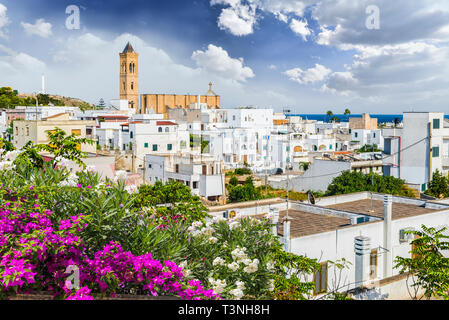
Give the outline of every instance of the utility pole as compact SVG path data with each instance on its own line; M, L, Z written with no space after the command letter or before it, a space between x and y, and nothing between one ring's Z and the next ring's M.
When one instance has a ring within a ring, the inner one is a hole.
M286 201L287 205L286 212L286 218L288 221L289 217L289 173L290 153L290 119L288 119L287 130L288 140L287 138L288 143L287 152L288 152L287 156L286 167L286 176L287 180L286 184L287 188L286 193L287 198ZM284 109L284 113L290 113L290 110L288 109Z

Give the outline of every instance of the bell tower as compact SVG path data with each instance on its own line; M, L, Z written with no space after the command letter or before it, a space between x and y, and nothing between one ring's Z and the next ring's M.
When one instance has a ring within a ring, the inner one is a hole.
M138 53L134 51L132 45L128 42L125 48L121 54L120 52L120 99L128 100L129 104L129 108L134 108L137 114L139 112L138 83Z

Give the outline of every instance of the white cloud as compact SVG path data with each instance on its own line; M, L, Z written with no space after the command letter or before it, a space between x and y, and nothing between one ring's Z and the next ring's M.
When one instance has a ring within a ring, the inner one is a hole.
M290 80L297 82L300 84L306 84L319 82L324 80L332 71L329 69L319 64L316 64L315 67L304 70L300 68L296 68L285 71L284 74L288 76Z
M323 89L347 95L351 94L355 96L367 98L380 98L393 100L403 97L402 103L409 103L429 99L427 103L435 96L443 95L448 97L447 88L449 84L449 48L417 42L392 46L370 47L362 50L360 54L355 55L353 64L347 67L346 71L331 74Z
M304 11L308 5L313 4L314 0L211 0L210 2L211 6L218 5L224 6L218 19L217 23L220 28L228 31L234 35L239 36L243 36L251 34L254 32L254 27L261 16L257 12L272 14L279 20L285 23L288 23L291 17L303 17ZM295 26L299 23L295 22Z
M7 38L7 37L4 30L5 26L9 24L9 19L6 13L7 11L7 7L0 3L0 38Z
M21 22L21 24L25 31L27 35L36 35L45 38L47 38L52 35L52 27L51 23L47 22L43 19L37 19L35 23L36 24L24 23L26 22Z
M302 37L305 42L307 40L307 36L311 35L311 32L308 26L307 20L302 20L292 19L290 26L291 30Z
M227 51L220 47L210 44L206 51L198 50L192 53L192 58L196 63L198 67L212 73L218 74L224 78L240 82L246 82L247 79L255 76L252 69L243 65L243 58L237 59L231 58L227 52Z

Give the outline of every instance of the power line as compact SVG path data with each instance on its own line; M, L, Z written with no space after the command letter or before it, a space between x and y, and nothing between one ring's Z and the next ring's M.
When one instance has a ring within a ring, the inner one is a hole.
M429 137L426 137L422 139L392 154L382 157L383 158L378 160L383 160L399 154L400 153L416 145L425 140L429 139ZM342 170L337 172L315 176L311 176L307 177L301 176L301 179L307 179L325 177L340 174L341 174Z

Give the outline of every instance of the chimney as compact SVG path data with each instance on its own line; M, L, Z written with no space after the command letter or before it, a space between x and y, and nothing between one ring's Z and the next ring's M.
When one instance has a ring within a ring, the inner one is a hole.
M291 252L291 245L290 232L291 220L289 219L285 219L283 223L283 230L284 236L283 234L284 246L284 250L287 252Z
M370 273L369 275L370 269L370 238L362 236L356 236L355 239L355 283L356 287L364 286L367 281L369 281Z
M383 246L386 251L384 255L383 268L383 277L386 278L392 276L392 240L391 238L392 234L391 230L392 226L392 199L393 199L391 195L384 195L384 210L383 233Z

